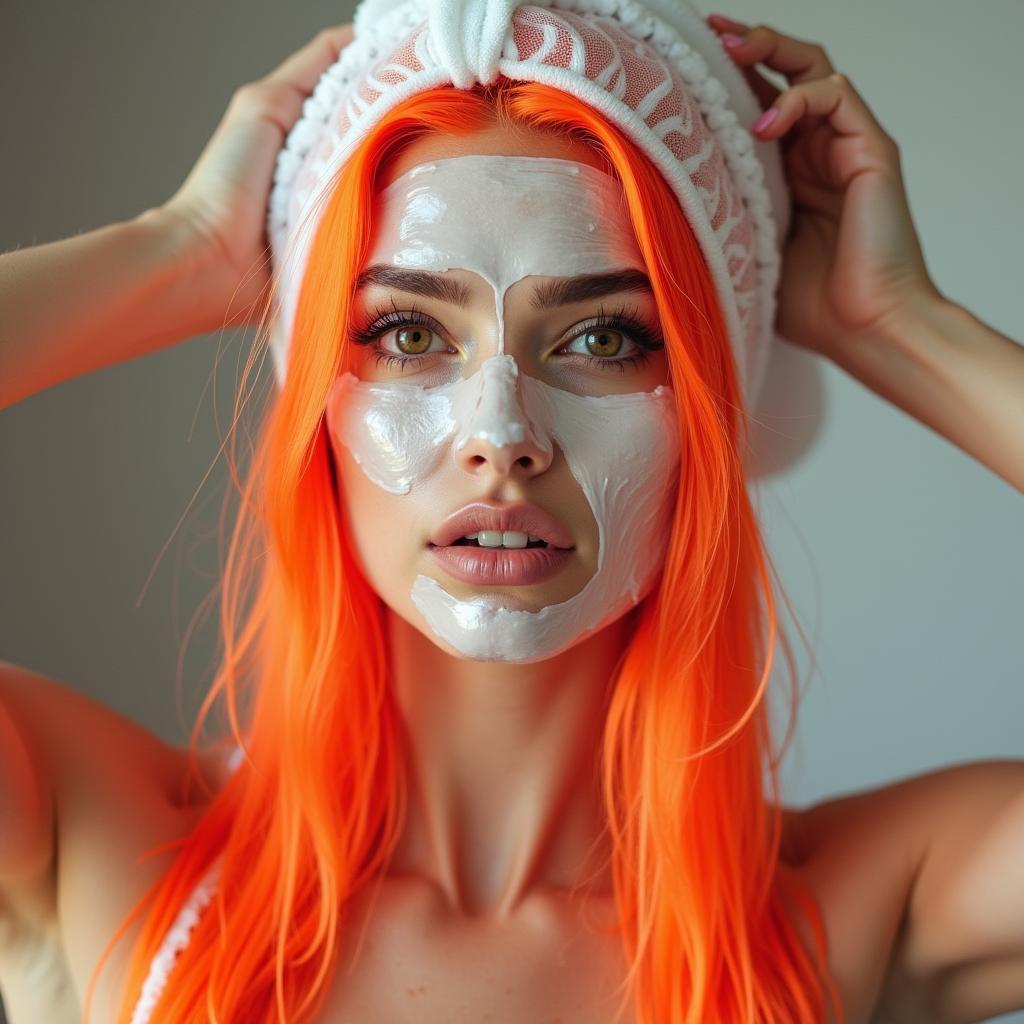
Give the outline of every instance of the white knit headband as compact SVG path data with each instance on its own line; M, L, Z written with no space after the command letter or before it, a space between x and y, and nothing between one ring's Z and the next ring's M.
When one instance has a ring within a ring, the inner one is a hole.
M267 225L282 308L271 341L278 384L284 382L298 290L331 177L371 128L387 111L413 94L447 83L463 89L492 82L499 74L515 80L541 81L574 95L601 112L646 152L674 190L711 270L727 324L748 409L754 408L772 345L781 243L789 226L790 206L778 143L754 138L748 128L761 112L751 88L688 0L559 0L540 5L503 0L361 0L354 13L354 39L321 78L278 156Z

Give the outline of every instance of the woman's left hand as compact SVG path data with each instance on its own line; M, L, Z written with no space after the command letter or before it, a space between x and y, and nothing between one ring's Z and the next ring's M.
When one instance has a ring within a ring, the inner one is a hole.
M953 442L1024 493L1024 346L1001 334L938 291L927 271L904 188L897 144L885 132L847 78L836 73L821 46L793 39L763 25L752 28L715 14L707 19L765 107L778 112L768 125L751 129L762 139L779 139L794 209L790 234L784 241L777 330L788 341L827 356L873 390ZM784 75L791 85L781 92L753 68L758 62Z
M904 314L912 302L939 294L930 278L909 209L896 143L883 129L848 79L835 71L822 46L798 40L763 25L752 28L717 14L707 19L767 110L777 114L764 128L755 122L754 133L758 138L780 140L793 206L793 222L784 244L777 330L786 340L840 361L860 339L884 333L888 321ZM781 92L753 69L758 62L785 76L791 86Z

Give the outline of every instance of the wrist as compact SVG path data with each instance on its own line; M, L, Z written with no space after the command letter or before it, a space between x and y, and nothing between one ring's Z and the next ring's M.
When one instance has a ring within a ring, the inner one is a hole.
M956 353L954 349L965 336L961 321L970 316L964 309L944 296L935 288L913 293L870 331L858 338L855 344L845 346L834 358L842 368L873 389L884 393L890 391L898 378L912 378L919 383L927 379L937 382L946 377Z
M875 331L845 349L839 365L871 389L983 463L1014 486L1024 491L1022 444L1024 429L1020 399L1024 383L1024 357L1021 346L987 326L966 308L937 293L921 295L908 302Z
M130 223L133 229L143 234L154 248L156 265L163 287L178 297L175 307L181 310L182 321L178 327L181 334L190 336L213 332L224 325L224 303L219 300L215 262L197 237L195 230L185 219L166 207L153 207L136 216Z
M893 311L879 324L874 333L876 344L890 346L900 350L909 356L920 355L921 341L926 335L932 334L937 326L964 316L966 311L934 288L916 292Z

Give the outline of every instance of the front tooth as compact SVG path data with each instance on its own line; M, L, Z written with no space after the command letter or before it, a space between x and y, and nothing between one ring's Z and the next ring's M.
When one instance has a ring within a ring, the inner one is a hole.
M495 531L481 530L476 536L478 543L481 547L495 548L499 547L512 548L526 548L528 541L529 534L516 531Z
M465 535L467 540L476 540L478 537L478 533L473 533Z

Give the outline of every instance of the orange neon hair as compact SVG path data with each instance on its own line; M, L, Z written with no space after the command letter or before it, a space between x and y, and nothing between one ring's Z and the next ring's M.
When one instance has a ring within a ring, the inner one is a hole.
M770 729L767 685L778 635L794 680L792 656L777 622L770 567L742 471L747 426L733 358L709 271L677 200L651 161L593 108L552 86L503 80L467 91L445 86L411 96L377 123L340 171L327 200L298 302L287 380L262 419L248 474L235 473L242 501L224 567L221 601L222 658L192 734L189 753L196 757L201 724L219 699L246 759L183 838L173 865L133 910L104 952L86 995L86 1021L99 970L120 938L150 904L132 949L117 1024L127 1024L151 959L184 900L216 857L223 855L220 887L178 960L154 1017L161 1024L299 1024L313 1019L325 999L350 896L383 873L405 817L404 752L396 709L387 687L383 603L358 570L343 513L323 413L331 384L347 363L347 326L354 281L369 251L372 199L380 170L411 140L432 133L466 134L497 123L582 140L620 178L659 309L677 408L683 457L672 532L659 585L634 611L633 629L610 690L601 766L619 924L630 968L621 992L634 1002L637 1024L810 1024L843 1019L819 910L792 866L781 858L782 824L777 767L791 735L799 694L791 687L790 726L778 751ZM240 396L259 352L258 343L245 366Z

